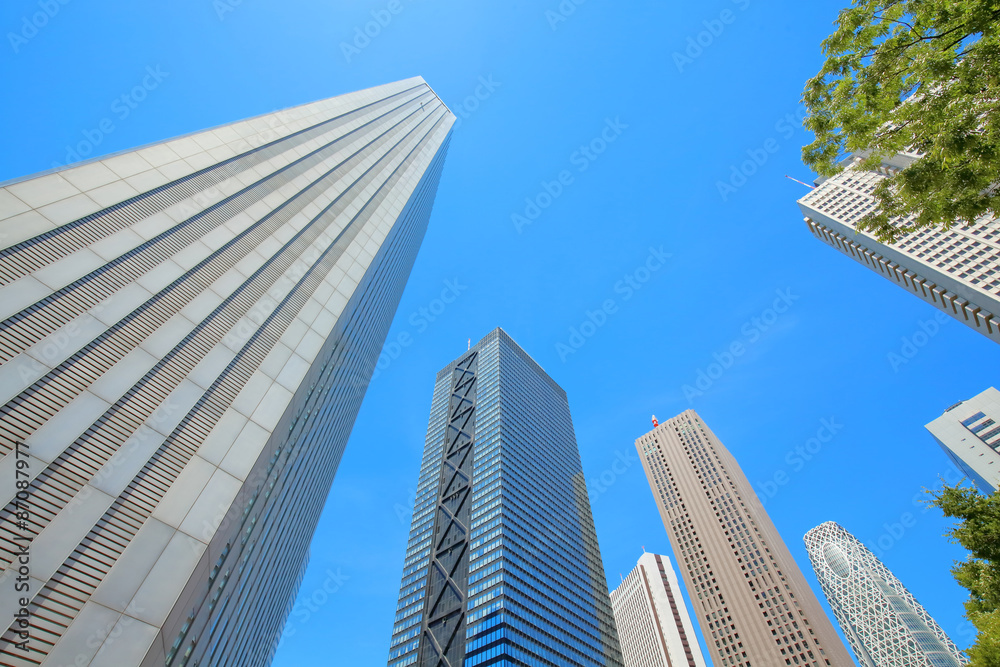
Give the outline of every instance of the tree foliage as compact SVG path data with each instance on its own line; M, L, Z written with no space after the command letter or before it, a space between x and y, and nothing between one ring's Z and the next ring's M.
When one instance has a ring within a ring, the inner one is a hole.
M981 216L1000 212L1000 194L996 185L1000 177L1000 0L856 0L838 15L835 32L821 43L826 60L819 74L808 82L802 98L807 110L806 127L815 133L816 140L803 149L803 161L822 175L831 176L841 170L840 160L848 153L862 153L860 168L874 169L899 152L923 156L879 185L875 193L879 206L857 225L885 242L897 240L907 229L974 221ZM894 217L914 216L902 231L891 222Z
M966 651L970 659L969 667L1000 667L1000 492L984 496L971 487L946 487L933 495L933 504L942 509L946 516L959 519L959 524L947 534L971 553L968 559L955 565L951 570L957 581L971 593L965 605L966 615L978 631L977 642Z

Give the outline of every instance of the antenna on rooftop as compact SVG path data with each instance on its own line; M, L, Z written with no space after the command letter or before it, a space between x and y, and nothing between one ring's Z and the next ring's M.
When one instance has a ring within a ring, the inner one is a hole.
M795 182L805 186L811 189L815 189L815 186L811 185L787 175L785 175L785 177Z

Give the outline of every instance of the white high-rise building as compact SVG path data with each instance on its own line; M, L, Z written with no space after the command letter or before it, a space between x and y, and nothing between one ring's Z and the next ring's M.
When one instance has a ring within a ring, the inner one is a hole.
M1000 342L1000 220L981 221L974 226L955 225L949 230L925 228L905 234L899 241L889 244L880 243L871 233L856 230L856 224L877 205L872 193L880 181L910 164L916 157L911 155L900 155L883 162L882 173L860 170L851 165L834 177L819 180L817 187L798 201L808 226L815 237L890 280L995 342Z
M427 226L455 117L421 78L414 78L268 114L0 185L0 589L0 664L5 666L144 667L259 667L269 663L299 585L313 532Z
M827 522L807 532L803 538L817 577L835 615L850 643L861 667L959 667L966 662L956 646L913 596L876 556L851 534L836 522Z
M616 589L611 592L611 602L622 650L625 667L705 667L706 663L695 635L693 625L681 594L678 578L667 556L645 552L640 558L637 565Z
M1000 486L1000 391L991 387L972 398L958 403L945 410L943 415L925 426L956 466L987 495L996 492Z

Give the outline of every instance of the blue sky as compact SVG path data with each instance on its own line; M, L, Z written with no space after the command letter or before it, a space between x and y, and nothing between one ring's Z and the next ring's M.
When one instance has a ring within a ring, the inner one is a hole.
M454 135L429 230L389 336L413 337L371 385L313 544L311 563L275 665L384 665L435 372L493 327L503 326L568 392L585 471L599 491L593 511L609 583L632 569L642 549L670 554L667 539L634 451L634 439L649 429L652 412L664 419L694 407L735 455L817 593L800 537L822 521L836 520L867 544L879 546L883 560L962 647L971 641L961 615L965 594L947 570L964 552L941 537L949 523L917 502L921 491L954 472L923 426L951 405L997 383L998 346L952 320L932 326L936 310L811 237L794 200L807 191L783 175L812 180L799 148L810 139L798 124L800 90L820 66L819 44L845 0L713 0L706 3L566 1L538 0L491 3L402 0L386 26L355 54L340 47L391 4L386 0L325 3L312 0L185 0L168 4L48 2L48 16L34 32L24 24L47 5L16 0L0 7L5 150L0 155L0 181L66 163L71 147L93 145L91 155L105 154L262 113L420 74L463 119ZM735 341L747 350L699 395L684 392ZM612 311L574 353L559 347L610 299ZM515 225L511 216L520 215L566 171L561 190L530 224ZM794 455L825 423L843 425L808 462ZM755 154L764 163L747 181L721 193L734 167ZM935 332L904 365L889 363L923 324ZM422 317L449 282L461 293L434 321ZM580 152L603 134L614 138L600 154ZM789 308L771 323L767 309L783 296ZM620 475L611 470L619 455L631 464Z

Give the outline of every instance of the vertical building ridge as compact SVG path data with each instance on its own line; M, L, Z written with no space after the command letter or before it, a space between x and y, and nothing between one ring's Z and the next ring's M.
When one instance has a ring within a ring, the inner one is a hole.
M833 627L733 456L693 410L687 410L637 439L636 445L697 619L715 665L749 667L789 665L848 667L853 663Z
M625 667L705 667L706 663L694 631L688 611L681 594L678 579L668 557L645 552L635 567L617 588L609 594L619 635Z
M27 452L27 518L20 526L3 520L0 540L0 616L4 633L0 662L18 667L37 664L112 665L265 665L270 661L308 557L308 545L429 220L454 118L422 79L410 79L241 121L0 186L0 468ZM15 649L17 598L7 594L16 570L16 538L31 540L28 652ZM0 487L0 518L11 516L19 501L8 476Z

